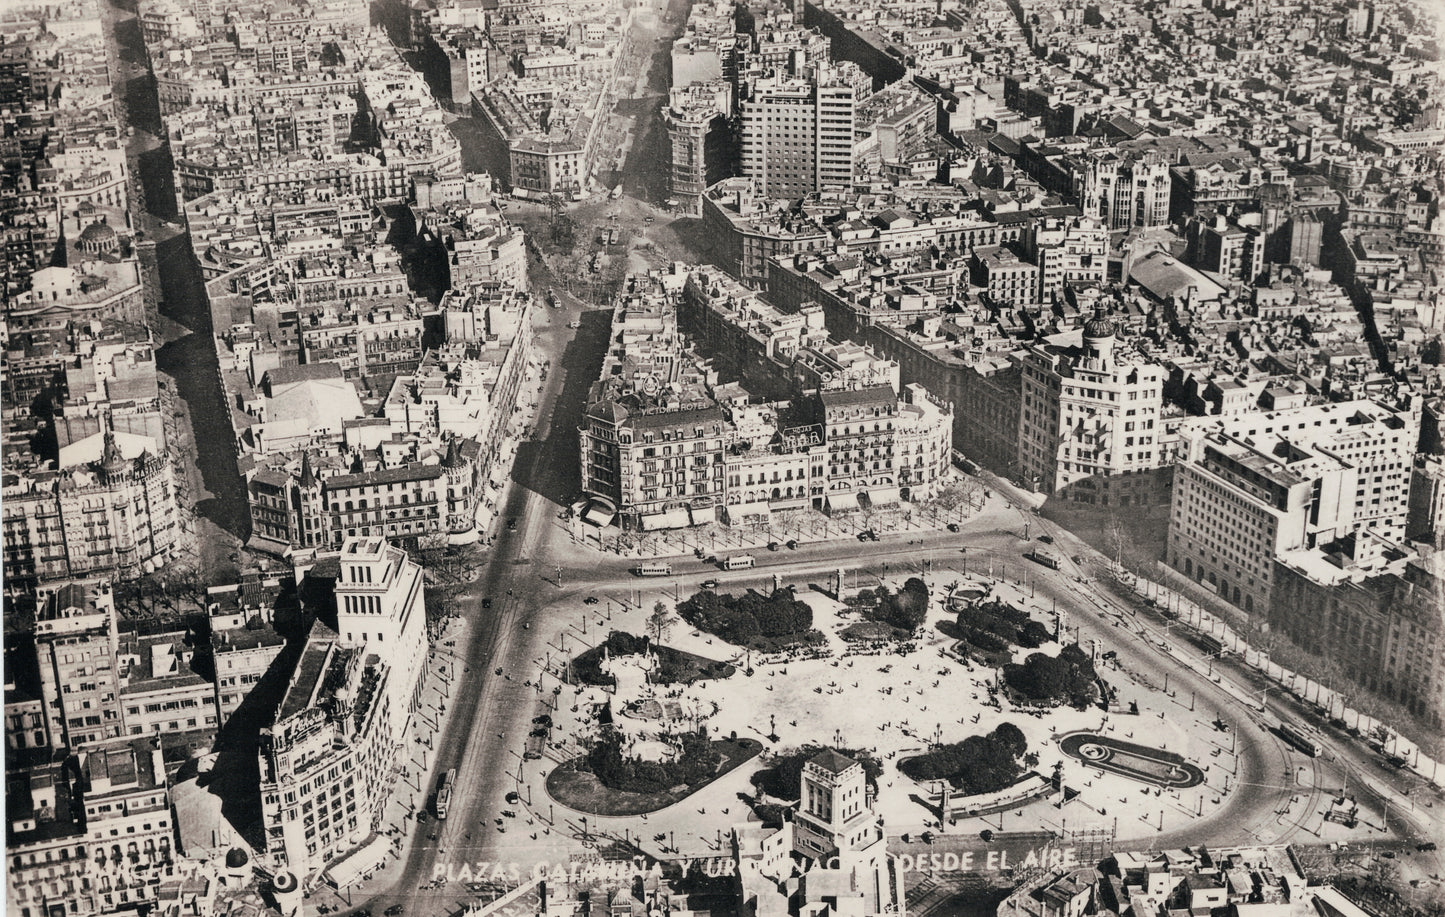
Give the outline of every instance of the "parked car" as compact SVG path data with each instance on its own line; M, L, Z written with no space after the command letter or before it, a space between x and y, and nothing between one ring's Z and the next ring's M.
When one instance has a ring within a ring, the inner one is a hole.
M481 603L483 609L490 609L492 606L492 600L488 597L484 597Z
M960 526L956 523L951 522L947 524L947 528L949 532L956 533L960 531Z
M715 579L709 579L704 581L700 584L702 589L715 589L718 585L718 581Z
M1038 536L1037 540L1043 543L1047 544L1051 544L1054 542L1054 538L1050 535L1046 534L1042 534Z

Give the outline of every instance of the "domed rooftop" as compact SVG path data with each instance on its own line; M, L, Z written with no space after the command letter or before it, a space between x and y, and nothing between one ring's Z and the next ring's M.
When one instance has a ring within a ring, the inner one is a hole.
M238 847L233 847L226 853L226 864L228 868L235 869L246 866L250 859L246 851Z
M114 228L103 222L93 222L82 231L79 237L80 242L103 243L114 242L118 236Z
M1083 325L1083 336L1087 339L1093 338L1098 339L1112 337L1116 334L1115 325L1105 314L1102 306L1096 309L1095 315Z

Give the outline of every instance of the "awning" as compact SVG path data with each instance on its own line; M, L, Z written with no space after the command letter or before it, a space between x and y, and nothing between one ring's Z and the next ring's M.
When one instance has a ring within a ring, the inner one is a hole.
M725 509L729 524L740 524L769 521L771 517L771 510L768 502L755 502L727 505Z
M330 883L337 889L346 888L359 882L368 873L384 864L390 845L389 839L377 834L368 842L335 864L328 868L327 873Z
M641 526L644 531L687 527L691 525L691 518L686 508L679 508L656 514L641 517Z
M717 521L717 506L714 505L706 507L692 507L690 510L692 524L699 525L715 522Z
M896 487L880 487L868 489L867 494L870 505L875 508L901 503L900 489Z
M595 504L586 510L583 516L584 521L598 527L605 527L610 524L616 514L604 506Z
M827 508L830 513L849 511L858 509L858 503L857 494L851 491L841 491L828 494L827 499Z

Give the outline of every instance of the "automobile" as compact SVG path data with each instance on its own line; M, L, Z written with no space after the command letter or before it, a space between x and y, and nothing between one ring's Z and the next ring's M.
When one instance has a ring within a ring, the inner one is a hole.
M715 579L709 579L704 581L700 584L702 589L715 589L719 582Z
M1387 859L1394 859L1396 856L1395 852L1387 850L1382 852L1382 856Z
M798 546L798 542L794 539L790 539L786 542L786 546L791 550L796 550Z
M769 542L767 546L768 550L776 552L779 548L779 544L776 542Z
M872 541L876 542L879 540L879 536L875 530L870 529L865 532L866 536Z
M594 605L598 604L600 600L594 596L587 596L583 601L585 605Z
M1046 534L1042 534L1038 536L1037 540L1043 543L1047 544L1051 544L1054 542L1054 538L1050 535Z
M1083 565L1083 559L1078 555L1073 555L1070 560L1076 565Z
M398 903L387 908L384 912L385 917L396 917L396 915L404 914L405 908L404 904Z
M507 526L509 532L515 532L516 530L518 520L514 517L508 520Z
M983 841L988 842L992 840L994 836L994 832L990 829L985 828L980 833L980 837Z
M859 532L857 535L857 539L861 542L866 542L868 539L868 532Z
M947 529L949 532L956 533L960 531L960 526L956 523L951 522L947 524Z
M1217 731L1228 731L1229 727L1228 723L1219 718L1213 721L1213 725Z
M484 597L481 604L483 609L490 609L492 606L492 600L488 597Z
M1432 841L1433 842L1424 842L1416 845L1416 850L1420 852L1432 852L1437 850L1437 843Z

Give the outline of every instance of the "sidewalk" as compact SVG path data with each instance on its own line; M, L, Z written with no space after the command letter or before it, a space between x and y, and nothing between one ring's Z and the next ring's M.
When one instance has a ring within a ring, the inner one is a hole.
M573 546L597 554L643 559L659 559L690 555L699 550L711 556L737 551L767 550L770 543L781 545L795 539L800 545L855 539L859 533L870 529L881 535L947 531L948 524L963 525L991 513L1006 513L1015 508L1014 502L990 486L990 495L973 504L965 502L950 510L923 503L902 503L870 510L854 510L832 516L810 507L778 511L769 523L732 526L718 521L685 528L625 534L614 523L600 530L575 518L566 521Z
M491 476L481 485L485 492L478 501L475 513L475 523L480 545L489 545L493 536L492 529L500 514L499 502L513 471L513 466L525 430L534 423L544 384L540 378L540 363L534 358L527 363L524 377L519 386L517 406L522 408L509 422ZM491 480L499 469L504 470L499 487L493 487Z

